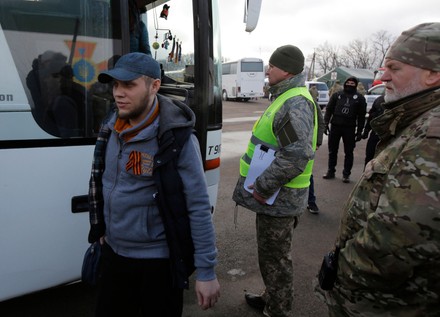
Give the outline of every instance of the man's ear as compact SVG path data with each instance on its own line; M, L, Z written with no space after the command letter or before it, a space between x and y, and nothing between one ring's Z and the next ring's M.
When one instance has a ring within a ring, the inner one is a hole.
M440 86L440 72L436 71L431 71L431 69L425 78L425 84L430 87Z
M159 79L155 79L152 84L152 86L156 94L159 90L161 85L161 80Z

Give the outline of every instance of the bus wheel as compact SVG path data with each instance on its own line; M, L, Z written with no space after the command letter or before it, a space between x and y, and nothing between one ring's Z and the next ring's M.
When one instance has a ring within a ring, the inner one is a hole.
M224 90L222 93L222 100L224 101L228 101L228 96L226 91Z

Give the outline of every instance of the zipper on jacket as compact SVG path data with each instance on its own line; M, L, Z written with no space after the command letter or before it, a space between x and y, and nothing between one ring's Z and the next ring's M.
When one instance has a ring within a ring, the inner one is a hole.
M124 144L118 137L118 141L119 151L117 156L118 160L118 161L116 165L115 180L113 184L112 188L109 192L109 198L108 196L109 202L108 213L109 223L106 230L108 231L109 235L110 235L112 220L112 213L111 208L112 204L111 203L113 195L114 190L116 187L119 180L119 176L118 176L120 172L119 162L122 158L122 152Z

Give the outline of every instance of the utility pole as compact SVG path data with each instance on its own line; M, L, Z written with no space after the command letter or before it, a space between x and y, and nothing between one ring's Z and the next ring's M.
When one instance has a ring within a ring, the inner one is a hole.
M313 79L314 78L315 68L315 51L314 51L311 62L310 69L308 75L308 79L309 81Z

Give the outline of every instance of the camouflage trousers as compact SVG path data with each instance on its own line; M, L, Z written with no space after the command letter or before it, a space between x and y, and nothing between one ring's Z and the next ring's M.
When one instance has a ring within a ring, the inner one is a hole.
M293 233L298 221L298 217L273 217L261 214L257 214L256 221L258 255L260 271L265 285L265 291L262 298L266 301L265 314L272 317L289 317L293 316L293 267L291 250L293 238Z

